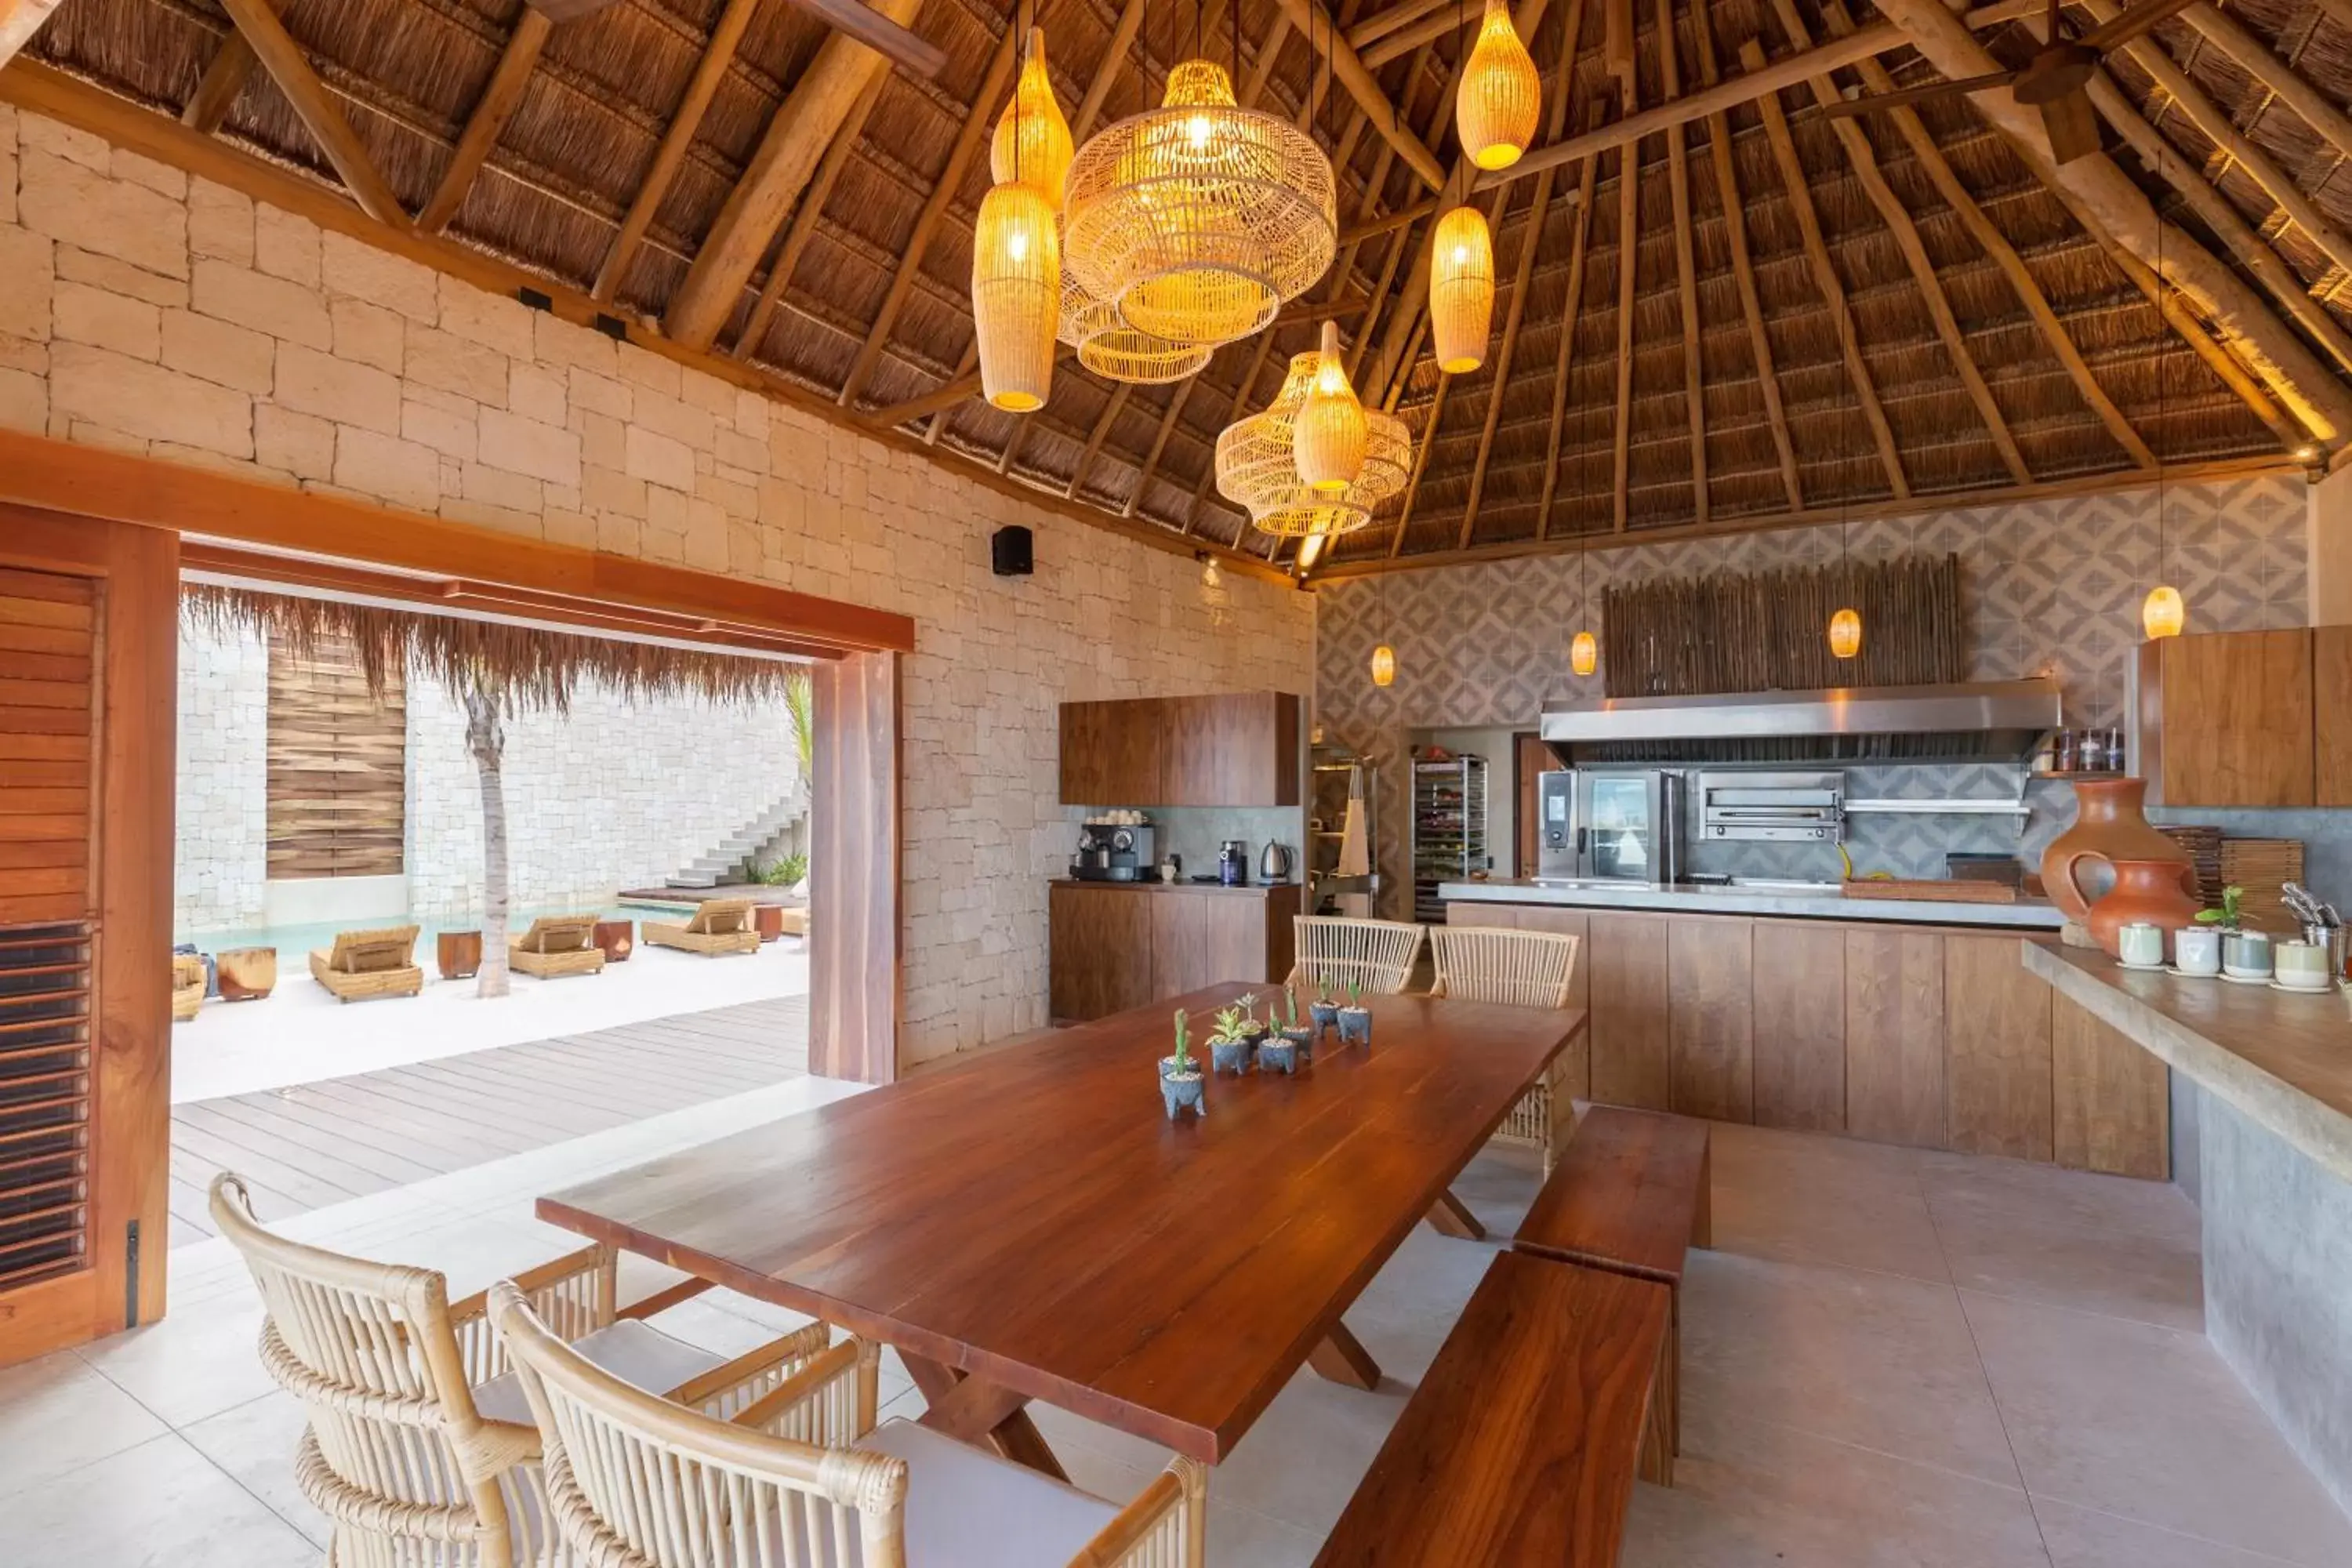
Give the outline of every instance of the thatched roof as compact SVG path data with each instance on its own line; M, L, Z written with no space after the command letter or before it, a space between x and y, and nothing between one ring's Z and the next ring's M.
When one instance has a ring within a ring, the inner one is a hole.
M1638 143L1636 234L1620 232L1621 154L1600 156L1586 214L1570 165L1543 219L1507 384L1496 385L1496 355L1444 391L1422 340L1396 406L1432 449L1400 547L1408 557L1457 547L1491 405L1501 398L1471 542L1483 546L1534 537L1548 475L1557 480L1551 538L1616 528L1621 264L1634 267L1623 527L1638 532L1697 519L1675 184L1664 134ZM1736 195L1719 188L1709 121L1683 128L1709 519L1717 525L1791 511L1725 214L1738 205L1803 507L1867 506L1894 495L1759 106L1743 103L1724 118ZM724 8L722 0L626 0L556 30L449 233L580 289L591 287ZM911 26L950 57L936 81L890 73L751 359L788 380L830 396L847 376L1009 23L1008 0L921 0ZM2282 439L2163 321L2139 285L1969 106L1948 100L1922 110L1943 161L2016 253L2105 398L2167 463L2279 452ZM1059 493L1211 541L1270 550L1213 491L1213 443L1233 408L1263 408L1315 327L1306 321L1220 352L1196 384L1119 391L1065 362L1046 410L1017 421L969 399L918 434ZM1987 492L2019 481L1955 365L1903 244L1805 86L1778 94L1821 235L1853 312L1855 342L1914 496ZM520 0L287 0L283 13L393 190L413 214L429 199L521 13ZM2032 484L2136 468L2005 274L1905 138L1876 117L1861 122ZM770 0L760 6L619 293L625 310L657 321L772 119L828 35L806 10ZM185 106L229 26L213 0L67 0L30 53L172 113ZM970 228L987 180L985 153L968 165L856 404L873 409L920 396L968 369ZM1065 109L1103 72L1114 73L1099 124L1154 104L1167 69L1191 51L1196 7L1152 4L1121 58L1106 58L1122 0L1039 0ZM2155 35L2214 100L2352 229L2352 182L2336 176L2336 150L2182 18ZM2342 323L2344 273L2210 142L2135 63L2117 56L2113 73L2191 171L2216 169L2221 191ZM1808 38L1793 40L1772 0L1665 0L1683 91L1716 69L1733 76L1749 39L1776 59L1837 33L1844 12L1794 0ZM2228 13L2336 105L2352 91L2352 31L2339 0L2241 0ZM1201 7L1213 54L1224 56L1237 13L1245 82L1267 37L1279 37L1260 106L1297 115L1324 87L1313 51L1273 0ZM1604 0L1552 0L1531 44L1551 97L1571 18L1579 19L1564 123L1571 130L1620 115L1602 56ZM1428 195L1341 92L1327 119L1347 147L1341 216L1396 213ZM1381 88L1449 166L1456 156L1447 103L1460 35L1451 32L1376 68ZM220 134L332 179L325 160L274 84L257 72L229 110ZM1388 332L1423 221L1360 245L1335 297L1378 295L1378 309L1343 324L1349 334ZM1497 237L1499 338L1537 182L1508 184ZM1666 99L1657 5L1634 4L1639 108ZM2166 180L2123 151L2118 158L2168 216L2228 255ZM1335 561L1389 555L1399 507L1332 554ZM2022 58L2023 26L2000 23L1979 34L2002 58ZM1562 331L1572 335L1555 465L1551 415ZM1879 61L1905 84L1936 79L1907 47ZM731 350L767 268L763 260L718 342ZM1348 0L1343 24L1395 0ZM1566 298L1582 225L1581 297ZM1705 5L1706 61L1692 6Z

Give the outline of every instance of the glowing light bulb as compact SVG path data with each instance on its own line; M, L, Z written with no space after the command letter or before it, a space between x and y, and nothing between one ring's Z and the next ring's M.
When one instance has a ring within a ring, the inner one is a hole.
M1392 684L1396 674L1396 658L1392 648L1385 644L1376 647L1371 656L1370 664L1371 679L1376 687L1386 688Z
M2184 628L2186 615L2184 600L2178 589L2168 584L2158 586L2150 591L2143 604L2142 617L2144 629L2148 639L2154 640L2180 636Z
M1863 623L1859 612L1850 607L1838 609L1831 619L1828 630L1829 646L1833 656L1841 659L1849 659L1857 657L1861 649L1863 638Z
M1598 646L1596 637L1589 631L1580 631L1573 638L1570 650L1571 670L1580 677L1589 677L1594 673L1598 661Z
M1208 116L1196 114L1189 119L1186 123L1187 137L1196 151L1206 149L1212 132L1212 123Z

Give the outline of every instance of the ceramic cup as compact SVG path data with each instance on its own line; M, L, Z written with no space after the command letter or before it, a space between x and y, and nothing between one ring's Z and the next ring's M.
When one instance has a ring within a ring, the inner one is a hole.
M2227 973L2244 978L2269 978L2273 972L2272 942L2266 933L2253 931L2229 933L2224 939L2224 966Z
M2179 929L2173 935L2176 966L2184 973L2211 976L2219 973L2221 967L2221 933L2211 926L2190 925Z
M2119 960L2126 964L2140 967L2160 966L2165 961L2164 931L2158 926L2148 921L2134 921L2122 927L2119 933Z
M2325 990L2330 985L2327 949L2300 941L2279 943L2275 949L2276 978L2279 984L2294 989Z

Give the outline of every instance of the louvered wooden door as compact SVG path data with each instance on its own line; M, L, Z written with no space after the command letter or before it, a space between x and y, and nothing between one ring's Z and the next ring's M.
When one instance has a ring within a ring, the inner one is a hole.
M168 1107L171 801L175 748L176 538L160 531L0 507L0 1365L161 1315Z

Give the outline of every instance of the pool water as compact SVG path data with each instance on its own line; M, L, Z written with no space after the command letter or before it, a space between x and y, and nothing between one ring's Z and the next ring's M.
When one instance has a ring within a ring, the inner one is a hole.
M282 961L295 959L314 950L330 949L339 931L406 924L408 921L387 919L381 921L352 921L293 925L226 932L210 931L175 935L175 943L192 943L202 952L214 955L224 950L252 947L275 947ZM427 956L419 962L429 962L438 934L444 931L478 931L479 916L467 919L418 920L419 934L415 952ZM682 905L674 910L638 905L595 910L595 918L602 921L684 918L691 905ZM578 906L557 906L514 912L509 921L509 938L520 937L536 917L592 912Z

